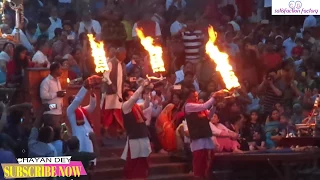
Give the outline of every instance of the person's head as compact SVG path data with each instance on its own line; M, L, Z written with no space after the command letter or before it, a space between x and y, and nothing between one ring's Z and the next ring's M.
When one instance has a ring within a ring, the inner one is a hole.
M66 22L66 23L63 24L63 30L69 33L71 33L73 29L73 27L71 23Z
M53 140L54 135L54 131L52 127L48 126L44 126L46 127L43 127L39 129L38 138L39 141L45 143L51 143Z
M157 4L156 8L156 12L157 14L162 15L165 13L165 9L164 5L160 4Z
M172 92L171 98L171 102L177 107L178 107L182 100L181 94L179 93L174 92L173 94Z
M311 37L311 32L308 30L304 30L303 33L303 40L308 41Z
M43 53L43 54L48 55L50 48L48 41L45 39L38 39L37 43L38 49L39 50Z
M217 87L216 84L216 82L212 81L210 81L207 86L207 92L210 93L215 92Z
M283 37L281 35L277 35L275 38L275 45L280 46L284 45L283 44Z
M210 122L215 125L217 125L219 123L220 119L218 114L216 113L214 113L210 119Z
M274 105L274 109L275 108L280 112L278 113L283 114L285 112L284 107L281 103L277 103Z
M187 71L189 72L185 72L184 77L184 81L183 79L184 84L190 85L193 84L194 80L194 76L193 72Z
M127 101L131 98L134 93L133 90L129 89L126 90L125 89L122 95L123 99L126 101Z
M26 49L23 45L19 45L15 47L14 51L13 60L17 62L19 64L21 64L22 61L26 61L27 55L27 47Z
M60 38L62 35L62 31L64 31L60 28L57 28L54 30L55 38Z
M124 15L123 12L122 12L119 10L115 10L112 15L113 16L113 20L116 21L121 21L122 20Z
M272 121L279 121L280 119L280 115L279 110L275 109L273 109L269 115L269 120Z
M190 15L186 17L185 25L186 24L187 25L187 29L190 31L194 31L196 28L196 22L194 16L195 15Z
M86 33L85 32L82 32L81 34L80 32L79 39L80 42L89 41Z
M259 115L258 111L254 111L256 110L252 111L251 110L250 116L250 120L253 122L257 122L259 117Z
M2 33L7 34L11 34L11 32L12 30L8 24L1 24L0 27Z
M237 101L233 101L235 102L231 102L228 106L230 108L230 112L236 113L240 113L241 110L240 105Z
M289 123L290 119L291 118L287 115L284 114L280 116L280 123L285 125Z
M51 15L51 17L55 19L58 18L58 11L56 7L52 7L50 15Z
M123 47L119 47L116 51L116 58L121 62L123 62L126 58L127 52L125 48Z
M130 82L128 81L124 81L123 86L123 91L130 90Z
M298 104L294 104L293 107L293 113L298 114L302 114L303 109L301 105L297 103Z
M80 142L79 140L76 136L72 136L67 142L68 149L73 152L78 152L80 148Z
M10 28L12 28L14 24L14 20L12 16L10 14L6 13L5 15L3 24L9 25L7 26Z
M60 63L55 62L51 64L50 67L50 74L55 78L60 77L62 74L61 66Z
M51 21L47 18L43 17L38 21L38 26L40 31L42 32L46 32L50 26L51 25Z
M187 92L188 96L187 94L187 102L193 103L197 103L199 101L199 97L197 92L193 90L189 90L191 91Z
M14 44L10 42L6 42L3 46L3 51L7 53L10 57L12 57L14 52Z
M297 38L295 42L296 43L298 47L303 47L303 39L301 38Z
M190 62L186 62L183 67L183 69L184 73L189 72L193 72L194 68L194 65Z
M92 22L91 21L92 18L90 13L86 11L85 11L82 16L82 21L86 23Z
M291 60L287 60L282 62L281 73L281 77L287 80L292 80L294 79L296 70L294 62L290 61Z
M272 69L268 71L266 75L266 78L269 80L275 81L278 77L278 74L276 69Z
M81 49L80 48L76 48L72 50L71 53L71 54L75 60L79 61L82 57L83 59L83 54Z
M35 22L31 21L29 21L26 27L26 30L29 34L34 35L36 32L37 28L37 24Z
M233 37L233 33L229 31L225 33L225 41L228 43L232 43Z
M295 27L291 27L289 30L289 35L291 38L295 38L297 33L297 29Z
M303 50L301 57L302 60L308 60L309 59L311 55L311 51L309 47L304 47Z

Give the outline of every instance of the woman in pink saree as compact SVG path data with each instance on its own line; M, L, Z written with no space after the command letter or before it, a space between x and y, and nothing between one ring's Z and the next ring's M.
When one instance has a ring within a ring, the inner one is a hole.
M155 124L156 128L157 135L161 145L162 145L163 150L167 151L168 152L173 152L177 150L176 133L175 134L176 127L177 121L179 121L183 116L183 112L181 112L181 99L178 94L173 94L172 97L172 103L168 104L162 111L158 117Z

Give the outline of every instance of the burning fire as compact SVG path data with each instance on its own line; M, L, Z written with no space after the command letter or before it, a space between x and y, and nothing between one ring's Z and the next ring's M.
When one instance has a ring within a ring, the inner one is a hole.
M154 39L151 37L145 37L142 30L137 28L137 30L136 28L137 34L141 41L141 43L148 52L149 53L151 66L153 70L154 74L156 72L164 72L165 70L164 63L162 57L163 52L161 46L156 46L152 43L154 43Z
M226 88L230 90L230 89L240 87L240 85L238 81L238 79L233 71L232 67L229 63L229 58L228 54L219 51L218 47L214 44L217 38L217 34L214 30L212 26L208 27L209 40L206 45L206 52L210 57L216 64L217 65L216 70L219 71L226 86Z
M94 62L96 66L95 71L98 73L102 73L106 71L109 71L109 66L108 68L107 60L104 48L104 43L102 42L96 42L92 34L88 34L87 36L88 36L90 44L92 51L92 57L94 58Z
M70 83L70 79L68 77L67 79L67 83L69 84Z

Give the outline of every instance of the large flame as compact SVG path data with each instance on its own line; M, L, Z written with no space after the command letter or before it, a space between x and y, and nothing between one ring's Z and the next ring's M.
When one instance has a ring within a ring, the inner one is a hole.
M92 57L94 58L94 62L96 66L95 71L98 73L102 73L106 71L109 71L109 68L107 62L106 54L104 48L104 43L102 42L96 42L95 39L92 34L88 34L87 36L88 36L90 44L92 51Z
M141 43L145 49L147 51L148 51L150 58L150 62L153 72L164 72L165 70L164 63L162 57L163 52L161 46L156 46L152 43L154 43L154 39L151 37L145 37L142 30L137 28L137 30L136 28L137 34L141 41Z
M212 26L208 27L209 40L206 45L206 52L210 57L216 64L217 65L216 70L219 71L225 84L227 89L229 89L229 90L233 88L240 87L240 85L238 81L238 79L233 71L232 67L229 63L229 58L228 54L219 51L218 47L214 44L217 38L217 34L214 30Z

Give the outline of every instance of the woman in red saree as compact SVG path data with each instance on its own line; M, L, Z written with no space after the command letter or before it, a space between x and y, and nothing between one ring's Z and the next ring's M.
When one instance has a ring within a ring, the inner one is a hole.
M166 106L162 111L158 117L155 124L156 128L157 135L161 145L162 145L163 150L167 151L168 152L172 152L176 151L177 147L176 139L176 135L175 131L177 122L178 121L184 116L182 111L181 113L181 98L179 94L173 92L171 100L172 98L171 103Z

